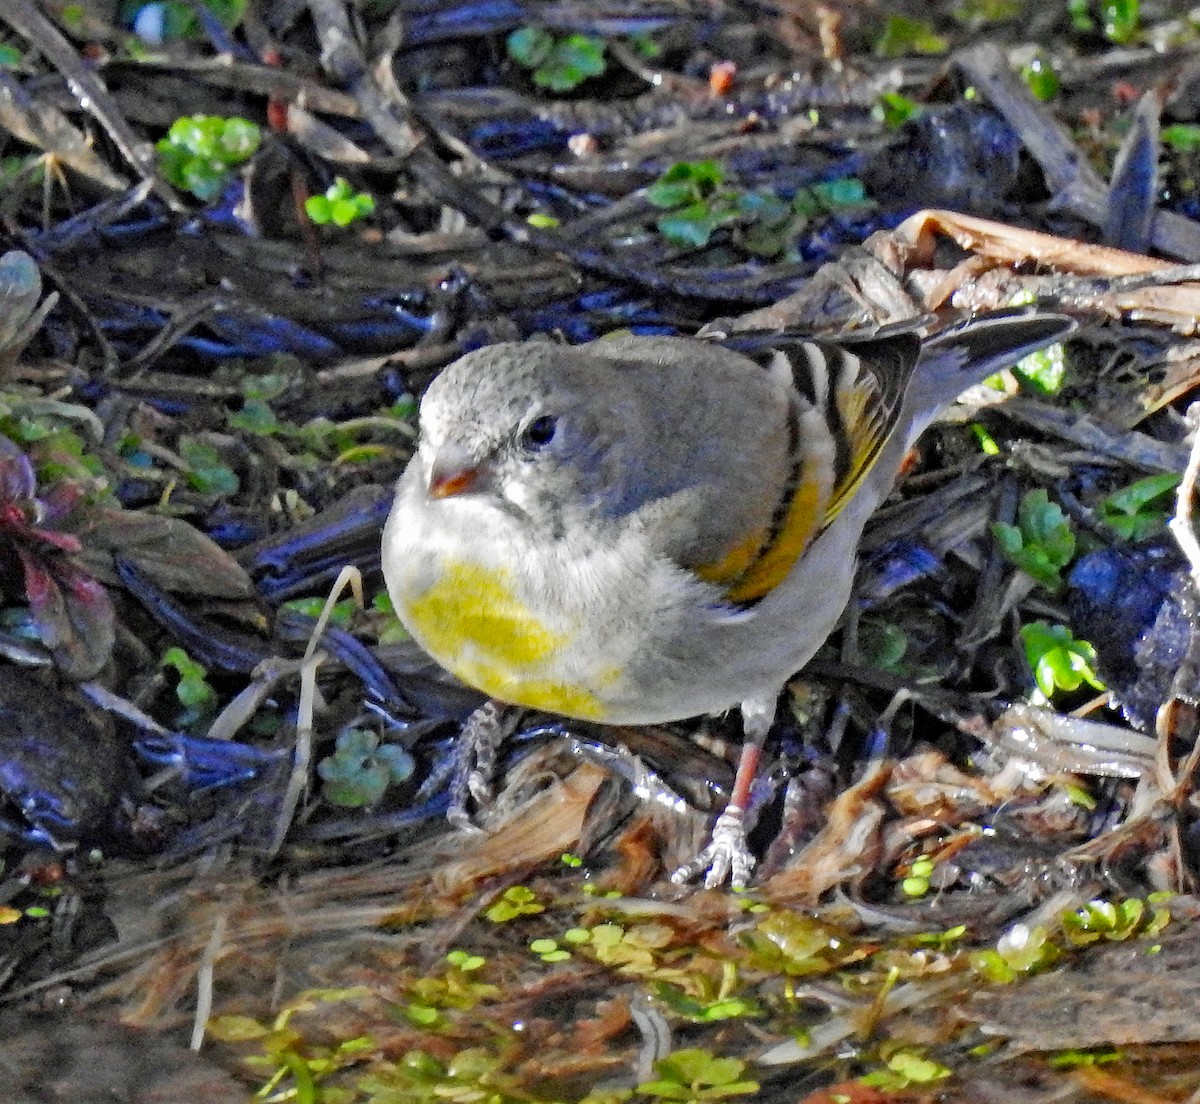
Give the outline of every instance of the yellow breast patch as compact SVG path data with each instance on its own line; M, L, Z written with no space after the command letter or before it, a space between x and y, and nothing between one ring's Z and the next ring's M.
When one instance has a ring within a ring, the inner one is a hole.
M588 688L546 677L547 662L575 635L550 628L514 591L510 570L457 560L444 562L438 579L421 593L403 603L404 620L417 639L435 659L463 681L503 701L583 719L603 720L604 706Z

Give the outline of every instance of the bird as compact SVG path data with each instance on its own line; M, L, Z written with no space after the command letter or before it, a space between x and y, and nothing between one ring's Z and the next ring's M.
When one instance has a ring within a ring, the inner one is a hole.
M713 325L696 336L616 335L573 346L542 339L498 343L468 352L442 370L420 399L418 445L400 478L382 539L382 567L394 610L415 641L445 669L498 702L610 725L646 725L741 709L744 741L734 784L703 853L673 875L680 882L706 871L705 885L745 887L756 862L746 840L745 816L755 774L781 691L835 629L849 600L863 526L891 491L910 446L936 415L965 389L1070 333L1073 320L1054 313L998 311L925 335L928 318L821 338L786 332L739 332Z

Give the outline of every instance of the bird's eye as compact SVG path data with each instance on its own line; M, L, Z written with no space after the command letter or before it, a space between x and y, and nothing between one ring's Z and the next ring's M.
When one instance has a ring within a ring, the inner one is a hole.
M542 415L532 420L524 429L521 434L521 446L530 451L536 451L546 446L554 439L558 426L558 419L549 415Z

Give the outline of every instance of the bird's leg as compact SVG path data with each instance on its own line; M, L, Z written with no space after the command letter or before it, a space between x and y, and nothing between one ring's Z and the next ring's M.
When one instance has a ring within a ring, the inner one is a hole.
M673 883L682 884L706 869L705 888L717 888L728 879L733 889L740 890L745 888L756 861L747 844L745 819L765 740L774 718L776 697L751 699L742 703L744 740L729 801L713 827L710 843L695 859L681 867L672 876Z
M492 796L492 783L495 773L498 748L505 738L513 732L520 714L520 709L490 698L471 713L464 724L460 735L455 773L451 786L451 801L446 818L457 828L474 827L468 809L468 801L473 798L477 804L486 804Z

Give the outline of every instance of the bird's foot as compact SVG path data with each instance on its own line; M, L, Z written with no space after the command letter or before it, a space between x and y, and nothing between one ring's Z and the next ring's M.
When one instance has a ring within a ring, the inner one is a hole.
M485 806L491 801L499 745L513 731L520 711L495 700L489 700L472 712L464 724L461 732L447 818L456 828L478 830L468 809L472 799L476 805Z
M671 877L673 883L682 885L706 870L705 887L711 889L718 888L728 880L733 890L745 889L756 861L747 843L743 808L730 804L714 824L710 843L695 859L676 870Z

